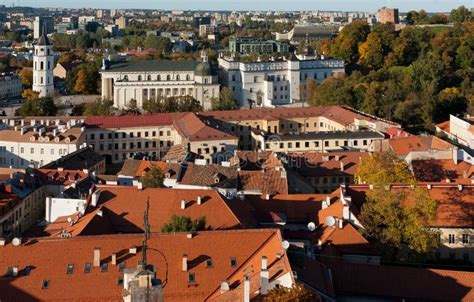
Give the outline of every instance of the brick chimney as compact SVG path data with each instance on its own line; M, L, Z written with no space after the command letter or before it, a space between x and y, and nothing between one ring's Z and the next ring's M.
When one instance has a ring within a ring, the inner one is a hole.
M188 270L188 256L187 254L183 254L182 261L182 271L185 272Z
M267 258L266 256L262 256L261 259L261 265L262 265L260 273L260 293L263 295L267 294L267 293L269 289L269 272L267 266Z
M100 265L100 248L94 248L94 252L93 265L95 267L99 267Z

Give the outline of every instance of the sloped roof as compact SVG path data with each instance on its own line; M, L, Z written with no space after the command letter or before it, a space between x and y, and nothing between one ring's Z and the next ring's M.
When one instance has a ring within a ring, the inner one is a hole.
M102 73L113 72L149 72L168 71L172 72L177 71L194 71L200 62L193 60L186 60L182 61L178 60L143 60L139 61L123 61L111 62L110 66L105 70L101 70Z
M160 113L156 114L127 115L117 116L90 116L85 119L85 126L89 128L98 128L102 129L117 128L115 129L134 127L161 126L172 125L172 114L166 113Z
M285 171L268 170L264 171L238 171L239 179L239 189L245 191L257 191L261 194L288 194L288 183L286 175L282 175L282 173L286 173Z
M217 191L211 190L186 190L162 188L152 188L138 189L134 187L104 186L96 186L102 192L100 196L99 203L102 208L104 213L118 232L129 233L142 232L143 228L143 213L146 207L146 202L149 197L150 203L150 221L151 231L160 232L165 223L168 223L173 215L182 216L187 216L193 219L197 219L203 216L206 218L206 226L213 229L226 229L241 228L241 223ZM183 199L186 203L186 208L181 210L181 202ZM196 200L199 195L202 200L202 204L198 205Z
M406 300L415 301L474 301L474 272L455 271L435 269L430 269L401 266L393 266L362 264L343 262L334 262L324 261L323 263L331 270L334 287L337 296L374 297L380 299Z
M215 164L198 165L192 163L188 163L183 166L181 177L178 181L180 184L187 185L211 187L226 188L237 188L238 184L238 173L237 168L233 167L225 167L221 165ZM216 184L216 179L218 181Z
M409 153L413 151L443 150L447 150L452 149L453 145L435 136L429 135L422 135L418 136L413 136L405 137L394 139L389 139L389 143L392 151L396 154L401 156L405 156Z
M17 247L9 244L1 248L0 272L6 272L8 267L19 266L19 277L0 278L0 293L5 301L71 300L80 301L122 301L123 286L117 283L119 278L123 276L118 267L111 264L111 253L117 253L117 263L124 261L126 269L135 269L142 256L141 249L143 234L129 235L87 236L67 239L36 239ZM281 235L276 229L255 230L198 232L190 240L184 233L166 235L153 233L148 241L149 250L147 254L148 262L156 268L156 275L163 283L164 301L202 301L211 295L217 299L220 295L219 287L222 281L227 280L236 294L243 293L242 282L244 274L250 273L245 268L252 266L251 281L259 287L259 277L261 265L261 256L267 255L271 278L282 273L290 273L291 269L286 256L281 246ZM108 263L108 272L101 272L100 267L92 267L90 273L83 272L85 263L93 263L93 248L100 248L101 263ZM188 255L188 270L195 273L196 286L188 286L188 273L182 271L182 254ZM67 264L74 264L73 273L66 274ZM138 246L137 255L130 254L127 249ZM26 266L32 266L29 276L24 276L23 272ZM205 259L212 259L212 267L207 269ZM49 280L48 289L42 289L43 280ZM235 258L237 265L233 268L230 263L230 257Z
M466 180L471 181L470 177L473 177L474 171L474 165L467 162L463 161L456 163L452 160L441 160L429 159L427 160L413 160L411 164L414 175L417 180L423 182L438 182L445 181L446 179L458 181Z

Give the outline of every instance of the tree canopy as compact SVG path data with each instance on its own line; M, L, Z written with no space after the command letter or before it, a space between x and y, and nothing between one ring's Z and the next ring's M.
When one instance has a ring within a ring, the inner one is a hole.
M153 165L149 171L148 171L140 178L140 182L142 183L144 187L149 188L158 188L163 187L164 175L162 171L158 167L154 166Z
M219 98L212 98L211 100L212 110L230 110L237 109L236 103L235 101L233 92L227 87L223 87L221 91L220 90Z
M33 97L27 99L15 113L15 115L20 116L54 116L58 113L58 109L54 101L51 97L47 97L37 98Z
M184 232L194 232L204 230L206 229L206 220L204 216L194 220L187 216L181 216L173 215L170 221L163 226L162 231L163 233Z
M282 287L276 287L270 290L264 297L263 301L268 302L285 302L289 301L296 302L310 302L318 300L316 294L306 289L304 286L297 284L290 288L280 286Z
M84 106L83 115L88 116L101 116L113 115L113 105L114 105L113 101L104 99L98 99L95 101L90 103L86 103Z

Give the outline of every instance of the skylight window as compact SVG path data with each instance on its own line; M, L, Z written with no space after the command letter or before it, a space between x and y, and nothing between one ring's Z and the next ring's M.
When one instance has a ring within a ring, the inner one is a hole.
M67 267L67 274L72 274L74 269L74 264L68 264Z
M49 280L46 280L46 279L42 281L42 289L48 289L49 285Z
M91 263L87 262L85 264L84 272L86 273L90 273L91 271Z
M108 263L106 262L102 264L101 267L101 272L107 272L108 270Z
M122 272L125 268L125 261L123 261L119 263L119 271Z
M24 270L23 271L23 275L25 276L29 276L31 272L32 266L26 266Z
M237 262L235 257L231 257L230 260L231 267L235 267L237 266Z
M206 266L207 268L211 268L213 266L213 262L212 259L207 259L206 262Z
M196 281L195 277L195 273L193 272L189 272L188 277L188 283L195 283Z

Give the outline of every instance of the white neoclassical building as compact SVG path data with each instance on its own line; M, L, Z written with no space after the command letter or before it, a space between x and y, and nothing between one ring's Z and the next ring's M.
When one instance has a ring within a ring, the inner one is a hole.
M40 97L53 96L54 94L54 74L53 76L54 61L53 46L50 42L44 30L37 43L34 47L33 66L33 91L38 92Z
M116 108L126 108L131 100L136 100L139 108L143 107L143 102L148 99L191 96L200 102L204 109L211 109L211 98L219 96L219 85L217 81L217 75L212 70L211 66L205 53L202 53L202 62L187 60L189 61L178 61L162 60L126 62L112 62L104 60L101 72L102 84L102 98L113 100Z
M309 79L313 79L317 82L320 82L326 78L336 74L345 72L344 60L327 59L315 56L297 55L293 54L288 58L273 58L267 61L244 62L232 57L226 57L222 56L218 59L219 65L220 80L223 85L228 87L232 91L239 106L249 106L250 104L263 107L272 107L280 105L286 105L306 100L306 84Z

